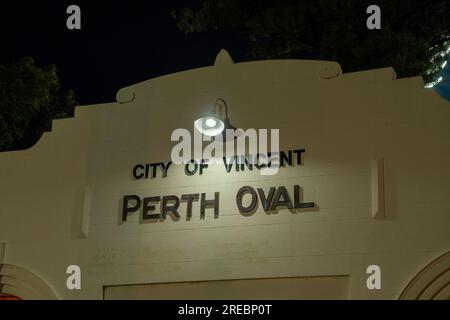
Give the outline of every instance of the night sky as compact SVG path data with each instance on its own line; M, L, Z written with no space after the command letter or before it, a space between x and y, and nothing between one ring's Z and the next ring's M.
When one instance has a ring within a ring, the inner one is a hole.
M191 0L141 1L136 0L124 1L106 1L102 0L80 1L29 1L17 0L8 2L0 1L0 31L1 35L0 64L7 64L26 56L31 56L39 66L55 63L64 90L74 89L78 103L84 105L115 101L115 94L120 88L162 75L213 64L216 55L221 48L226 48L237 62L245 56L247 42L236 35L214 32L202 34L185 35L176 28L176 22L170 15L170 10L193 6L199 2ZM66 10L72 3L81 7L82 30L67 30L66 25L67 15Z

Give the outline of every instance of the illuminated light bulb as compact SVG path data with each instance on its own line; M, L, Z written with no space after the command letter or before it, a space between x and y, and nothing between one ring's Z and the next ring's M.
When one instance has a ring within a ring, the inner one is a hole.
M215 119L209 118L211 119L207 119L205 123L207 124L205 125L211 128L216 126L217 122Z

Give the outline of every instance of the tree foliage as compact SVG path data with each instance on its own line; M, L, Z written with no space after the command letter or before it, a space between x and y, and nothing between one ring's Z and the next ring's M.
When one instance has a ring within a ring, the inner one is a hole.
M44 68L39 68L31 58L25 58L8 66L0 66L0 151L24 149L33 146L41 136L43 132L51 129L51 121L54 119L73 116L74 108L76 104L74 93L70 91L66 93L61 92L56 68L53 64Z
M450 0L383 0L379 1L361 0L203 0L197 8L186 8L172 13L177 20L178 29L186 33L195 33L213 30L238 33L246 37L253 44L245 59L311 58L325 60L333 60L339 62L345 72L393 66L399 77L422 75L427 83L435 77L445 57L441 55L450 44ZM381 30L367 30L366 21L369 16L366 12L367 7L372 4L380 5L382 26Z

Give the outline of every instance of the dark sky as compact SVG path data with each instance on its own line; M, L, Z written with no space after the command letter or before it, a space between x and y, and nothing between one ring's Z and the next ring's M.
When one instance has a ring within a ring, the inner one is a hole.
M148 0L110 1L101 0L81 1L48 0L30 1L17 0L8 2L3 0L0 4L0 33L1 37L0 56L0 64L7 64L25 56L31 56L41 66L55 63L64 89L74 89L78 103L83 105L115 101L115 93L120 88L158 76L213 64L217 52L222 48L226 48L237 61L245 55L246 42L235 35L211 32L204 34L186 35L177 30L175 21L170 15L171 10L196 5L199 0L177 0L153 1ZM82 30L67 30L66 25L67 15L66 10L70 4L78 4L81 9Z

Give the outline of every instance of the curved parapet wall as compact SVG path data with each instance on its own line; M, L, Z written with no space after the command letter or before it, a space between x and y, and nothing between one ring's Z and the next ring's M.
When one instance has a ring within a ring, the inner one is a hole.
M277 82L289 75L296 79L300 78L331 79L335 78L341 75L342 71L338 63L325 61L303 60L270 60L241 63L235 64L229 54L223 49L216 57L214 66L197 69L193 72L204 75L205 79L217 86L227 83L237 82L251 78L256 78L265 79L273 82ZM154 83L171 80L185 76L189 77L193 71L194 70L190 70L153 79L134 85L120 89L115 96L118 103L128 103L135 100L137 92L141 89L147 89Z

